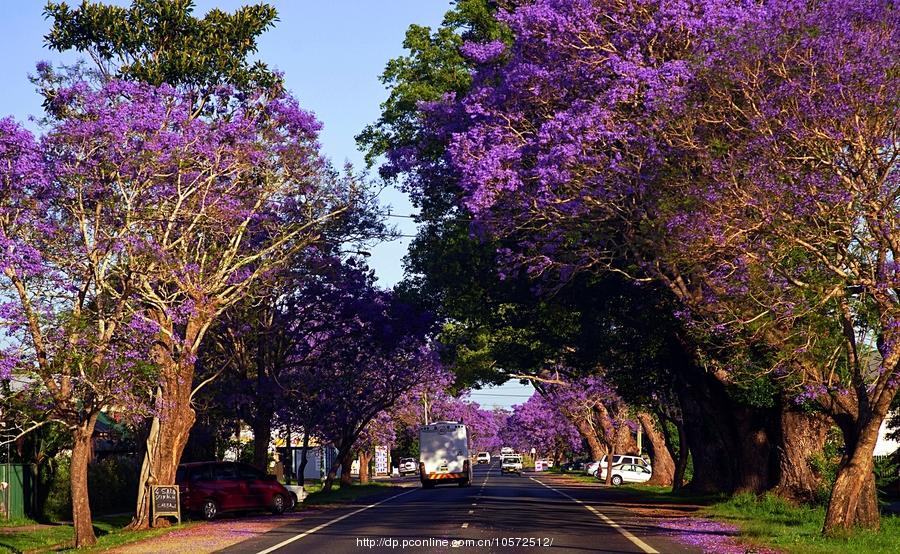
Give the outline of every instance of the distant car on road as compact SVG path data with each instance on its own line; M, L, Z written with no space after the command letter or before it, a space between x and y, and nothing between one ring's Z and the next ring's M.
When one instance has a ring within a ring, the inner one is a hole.
M405 458L400 458L398 470L401 476L404 475L411 475L417 473L417 464L415 459L407 457Z
M491 460L491 457L489 452L480 452L477 456L476 460L478 464L483 464L487 463L489 464Z
M646 482L652 477L652 471L649 467L632 464L619 464L612 467L612 474L611 483L617 486L626 483L641 483ZM605 465L601 467L597 478L601 480L606 480L607 469Z
M522 458L522 454L506 454L501 459L501 473L521 473L523 468Z
M242 463L214 461L180 464L176 474L176 483L179 487L182 506L186 512L199 514L207 520L214 519L219 513L258 510L268 510L275 514L280 514L293 507L296 500L291 492L278 482L274 475L268 475L253 467Z

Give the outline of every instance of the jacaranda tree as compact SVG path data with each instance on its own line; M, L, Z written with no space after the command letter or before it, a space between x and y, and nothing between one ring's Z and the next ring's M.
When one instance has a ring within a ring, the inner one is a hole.
M159 328L135 302L140 276L118 262L132 246L132 221L121 214L115 181L106 177L117 169L95 163L84 137L93 122L52 125L40 142L9 118L0 121L0 336L0 379L16 378L27 386L16 394L41 416L25 432L50 422L59 422L72 433L72 456L70 470L71 493L76 546L90 545L96 541L92 525L87 478L95 423L101 410L116 410L137 418L147 415L156 371L147 356Z

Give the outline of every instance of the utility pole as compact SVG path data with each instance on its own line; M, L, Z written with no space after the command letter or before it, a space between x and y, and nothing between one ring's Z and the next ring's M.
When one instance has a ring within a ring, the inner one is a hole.
M424 391L423 394L424 419L425 425L429 425L429 411L427 391Z

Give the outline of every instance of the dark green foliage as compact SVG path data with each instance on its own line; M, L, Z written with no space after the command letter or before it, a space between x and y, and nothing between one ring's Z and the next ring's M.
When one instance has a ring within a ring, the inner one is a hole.
M136 502L140 469L140 461L127 457L111 457L90 464L88 470L88 482L91 510L96 515L132 511ZM71 521L72 511L69 468L70 462L68 457L60 456L54 473L48 484L48 494L42 519L53 521Z
M192 0L134 0L128 8L86 1L75 9L64 2L48 2L44 14L53 24L45 38L48 48L60 51L73 50L88 54L105 75L146 82L158 85L163 83L202 89L220 84L229 84L245 90L258 87L269 88L280 86L281 78L261 62L250 62L247 58L257 50L257 37L277 22L277 11L267 4L245 6L230 14L218 9L212 10L201 19L193 16L194 5Z

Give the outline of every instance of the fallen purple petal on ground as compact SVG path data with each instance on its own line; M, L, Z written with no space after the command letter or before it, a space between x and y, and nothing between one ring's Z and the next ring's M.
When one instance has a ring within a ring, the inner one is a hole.
M665 534L674 538L680 543L698 547L705 553L726 554L778 554L778 551L753 545L742 544L737 541L739 530L737 526L722 523L704 519L690 518L680 518L682 519L663 520L658 523L659 527L665 530Z

